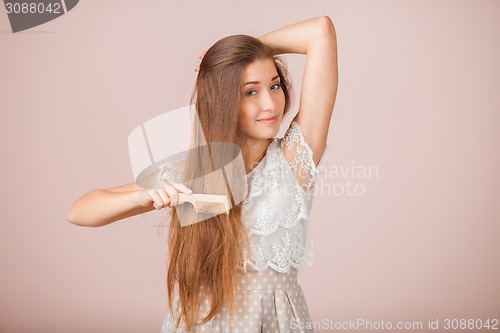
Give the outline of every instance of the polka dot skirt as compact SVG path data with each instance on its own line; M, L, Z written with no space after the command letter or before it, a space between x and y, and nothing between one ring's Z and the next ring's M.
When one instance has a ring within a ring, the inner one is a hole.
M231 332L235 333L258 332L282 333L287 332L314 332L310 329L305 329L307 323L311 321L304 295L300 286L297 282L297 270L292 268L286 273L279 273L269 268L262 272L249 269L246 274L239 271L240 276L235 293L237 297L237 306L234 318L230 319L225 307L208 322L203 325L199 325L192 329L191 332ZM168 311L160 333L175 332L187 332L185 326L175 327L175 318L171 317ZM176 295L173 301L174 310L178 310L179 299ZM201 309L203 314L208 313L208 300Z

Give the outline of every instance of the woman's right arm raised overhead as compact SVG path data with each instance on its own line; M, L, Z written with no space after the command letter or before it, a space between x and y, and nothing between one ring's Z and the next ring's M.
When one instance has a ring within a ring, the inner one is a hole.
M193 192L182 184L171 185L165 180L163 189L148 189L140 187L136 183L132 183L108 189L95 189L90 191L74 202L70 207L67 218L69 222L80 226L97 227L103 226L122 219L150 211L154 209L158 210L170 206L175 206L178 201L178 193L183 192L189 194Z

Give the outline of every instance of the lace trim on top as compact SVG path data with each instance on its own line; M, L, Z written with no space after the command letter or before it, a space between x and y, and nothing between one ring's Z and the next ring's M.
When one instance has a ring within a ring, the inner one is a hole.
M243 218L251 234L262 235L272 235L279 227L286 228L292 228L302 219L308 219L307 209L302 191L289 173L289 167L279 147L279 142L275 141L269 146L262 168L260 164L248 175L250 186L250 190L248 193L248 183L245 189L244 209L242 213Z
M244 256L243 267L239 269L245 273L249 266L253 269L259 271L263 271L269 268L281 273L287 273L292 267L300 270L304 261L308 266L312 266L314 257L313 240L310 240L309 252L305 255L305 248L301 233L285 232L283 236L271 244L272 254L272 259L268 254L267 250L268 246L264 246L262 242L254 241L250 242L252 256L248 257L248 253L244 250Z
M302 184L303 182L300 176L297 180L303 187L306 192L311 189L320 172L320 168L322 160L327 158L328 154L328 149L326 148L320 161L316 167L313 158L313 153L310 147L307 143L301 130L297 122L292 121L288 130L281 142L281 148L286 147L288 151L292 151L295 153L293 159L290 163L291 168L297 173L301 175L308 175L307 179L307 183Z
M307 223L312 201L312 187L319 174L319 170L329 154L327 147L317 167L314 163L311 149L306 142L298 124L293 120L283 139L276 139L269 146L265 156L259 165L248 174L242 216L249 233L251 254L244 253L244 260L243 271L249 266L258 271L262 271L269 267L279 272L285 273L292 267L299 269L303 261L312 266L313 260L313 243L311 239L309 251L305 253ZM293 171L298 168L305 171L309 176L305 185L301 185L301 179L296 177ZM297 153L289 163L283 152L284 147Z

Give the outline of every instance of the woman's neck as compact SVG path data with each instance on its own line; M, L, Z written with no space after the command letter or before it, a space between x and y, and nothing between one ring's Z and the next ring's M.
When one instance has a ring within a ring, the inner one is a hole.
M271 137L270 139L248 140L245 144L242 150L246 173L250 172L251 170L257 166L264 157L266 153L267 149L269 145L273 140Z

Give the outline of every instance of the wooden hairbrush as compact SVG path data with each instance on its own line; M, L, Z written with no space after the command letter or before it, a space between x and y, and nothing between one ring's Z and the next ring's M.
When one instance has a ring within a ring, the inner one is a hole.
M181 192L178 193L179 197L179 204L190 202L194 207L196 213L206 213L219 214L224 213L229 215L230 205L229 199L227 195L222 195L206 194L194 193L190 195Z

